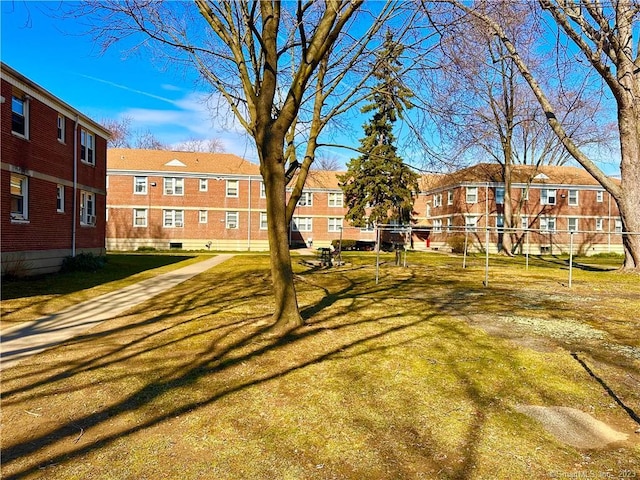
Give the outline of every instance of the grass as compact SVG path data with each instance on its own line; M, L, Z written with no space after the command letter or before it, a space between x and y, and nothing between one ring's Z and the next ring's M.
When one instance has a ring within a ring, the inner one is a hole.
M299 304L307 325L282 340L265 332L272 309L267 256L239 256L80 336L3 372L3 478L92 479L182 478L187 479L492 479L547 478L553 475L640 475L640 444L633 432L639 425L570 353L578 355L628 409L637 414L640 409L640 343L637 332L640 315L640 286L636 275L577 268L572 289L566 287L567 270L543 259L532 261L527 271L521 261L492 257L489 286L484 288L484 258L472 258L464 271L457 256L408 254L408 268L392 267L393 254L383 254L379 285L375 281L375 256L348 253L346 267L319 270L302 263L295 264ZM580 409L631 435L630 440L599 450L579 450L560 441L515 408L521 404L566 406Z
M167 271L185 266L208 257L184 253L179 255L161 254L108 254L106 266L94 272L71 272L45 275L20 279L2 280L2 325L6 326L10 323L29 321L61 310L71 305L126 286Z

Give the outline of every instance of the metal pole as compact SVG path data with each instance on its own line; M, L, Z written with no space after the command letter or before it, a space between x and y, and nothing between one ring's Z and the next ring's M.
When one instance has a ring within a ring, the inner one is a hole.
M568 285L570 289L572 286L572 277L573 257L573 236L574 232L572 230L570 233L570 249L569 270L569 280Z
M466 259L467 255L468 239L468 232L466 226L465 229L465 238L464 243L463 262L463 269L466 269Z
M379 282L379 265L380 245L380 230L378 225L376 225L376 286Z
M530 248L529 237L529 229L525 230L526 248L526 270L528 270L529 266L529 252Z
M489 228L487 225L486 229L485 242L485 275L484 286L487 287L488 285L489 260Z
M343 228L341 225L340 228L339 246L338 253L338 266L342 265L341 251L342 245Z

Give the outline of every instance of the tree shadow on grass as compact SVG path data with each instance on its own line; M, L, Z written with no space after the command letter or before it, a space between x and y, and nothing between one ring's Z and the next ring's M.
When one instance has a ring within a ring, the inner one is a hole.
M493 398L513 388L507 380L495 393L482 392L482 379L475 377L460 361L460 351L449 347L448 340L471 345L484 357L496 358L490 341L471 337L465 326L440 321L444 317L457 314L462 310L480 307L491 299L475 290L456 290L456 279L442 279L440 288L426 293L419 284L425 279L414 271L403 271L398 277L389 273L378 286L370 276L359 276L346 270L330 278L311 274L300 277L306 291L319 294L321 299L302 306L301 311L308 324L282 338L267 337L270 292L261 273L256 277L249 259L237 263L239 269L218 274L216 269L178 287L170 302L150 301L119 319L74 339L34 360L4 373L3 399L6 421L15 422L18 413L60 395L70 396L91 391L91 376L102 372L103 383L120 392L118 399L106 405L75 413L30 437L16 433L13 440L5 435L3 449L3 468L7 479L16 479L36 473L43 464L61 464L113 445L116 441L197 410L207 408L228 397L327 362L363 358L377 351L387 351L421 341L431 343L438 358L428 365L448 372L464 392L464 398L474 406L457 454L430 433L439 427L435 424L418 429L413 418L398 419L393 438L372 427L385 441L372 437L369 448L383 456L387 466L412 476L401 450L432 472L447 471L449 478L471 478L478 460L478 448L487 417L499 409ZM505 372L521 372L517 358L501 358ZM62 442L79 428L94 435L85 435L82 442ZM180 404L167 403L165 397L175 392L185 392ZM135 424L123 420L131 412L145 412ZM406 402L417 401L422 392L407 391ZM144 378L144 385L130 384L131 378ZM248 303L258 314L243 315ZM250 363L251 375L241 374L240 369ZM43 370L40 360L50 362L49 370ZM337 458L334 467L342 469ZM211 285L218 287L212 296ZM535 392L543 399L545 392ZM456 456L455 463L446 457ZM114 422L118 427L106 428Z

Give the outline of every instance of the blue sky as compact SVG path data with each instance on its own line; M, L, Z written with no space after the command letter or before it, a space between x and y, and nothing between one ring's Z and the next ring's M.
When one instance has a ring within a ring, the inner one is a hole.
M75 19L63 19L50 14L60 5L59 1L39 2L24 0L0 0L1 37L0 50L2 61L86 115L97 121L127 117L132 120L131 130L135 133L150 132L163 143L174 146L190 139L215 139L221 142L224 151L236 154L253 162L258 162L253 143L238 124L232 121L214 121L205 101L210 92L197 89L196 79L183 71L162 69L149 58L128 52L126 44L117 44L103 55L89 36L81 35L84 27ZM355 148L359 146L358 138L362 137L361 120L350 121L354 130L345 135L343 130L332 141ZM355 154L352 150L333 148L321 156L339 161L341 169ZM415 150L399 152L409 162L419 167L424 154ZM599 164L607 174L617 174L619 162L610 160ZM396 125L398 137L402 136L402 125Z
M108 119L132 118L132 132L151 132L165 144L174 145L192 138L205 140L215 138L222 142L225 151L236 154L257 163L255 148L240 127L230 129L214 123L205 103L208 92L196 90L194 78L186 77L183 71L163 71L147 59L126 52L123 46L117 45L103 55L90 37L81 35L82 28L77 21L52 17L48 11L57 8L58 2L7 1L1 0L1 55L2 61L70 105L98 122Z

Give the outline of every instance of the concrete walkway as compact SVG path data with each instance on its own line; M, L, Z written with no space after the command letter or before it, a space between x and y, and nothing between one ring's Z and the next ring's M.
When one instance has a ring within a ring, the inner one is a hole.
M54 314L4 329L0 336L0 371L16 364L27 357L43 351L79 334L91 328L101 322L115 317L135 306L231 258L233 254L225 254L165 273L126 287L74 305Z

